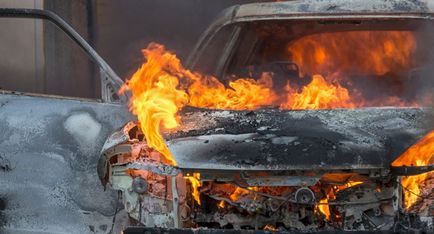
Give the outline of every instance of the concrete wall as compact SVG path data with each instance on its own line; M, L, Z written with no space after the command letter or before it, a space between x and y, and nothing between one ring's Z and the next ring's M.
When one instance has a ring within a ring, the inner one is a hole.
M18 90L30 92L36 92L43 90L44 64L43 44L42 25L40 20L0 18L0 69L1 73L0 82L0 88L11 90ZM23 1L11 0L2 0L0 3L0 8L9 8L13 7L24 8L42 8L42 0Z

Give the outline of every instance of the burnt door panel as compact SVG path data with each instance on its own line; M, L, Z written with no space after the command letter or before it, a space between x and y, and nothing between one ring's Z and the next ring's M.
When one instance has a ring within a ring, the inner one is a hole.
M115 212L117 200L117 194L114 190L104 191L98 179L96 165L103 143L114 130L121 127L132 118L126 106L81 100L73 100L48 97L35 97L2 93L0 98L0 198L2 205L0 212L0 229L14 233L18 231L60 233L88 233L94 231L98 233L105 233L110 230Z

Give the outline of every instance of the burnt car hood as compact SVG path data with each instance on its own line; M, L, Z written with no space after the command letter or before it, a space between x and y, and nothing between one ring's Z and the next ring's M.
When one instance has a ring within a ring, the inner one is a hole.
M182 122L180 128L165 134L169 148L180 169L197 170L326 170L375 169L389 168L392 161L432 129L433 110L429 108L408 108L385 107L379 108L286 111L275 109L265 109L253 111L229 111L186 108L181 112Z

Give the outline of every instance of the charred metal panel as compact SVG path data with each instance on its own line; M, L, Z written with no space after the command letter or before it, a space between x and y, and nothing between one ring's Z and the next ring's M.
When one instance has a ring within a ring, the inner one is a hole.
M32 97L21 95L1 94L0 99L0 164L7 164L7 170L0 170L0 198L5 205L0 212L0 231L16 233L24 230L29 233L89 233L93 231L99 233L106 233L110 231L117 204L117 191L104 191L98 180L95 169L102 146L109 135L115 130L121 127L133 118L125 106L95 102L42 97ZM119 223L123 219L118 218Z
M291 170L304 169L309 170L322 169L326 170L343 169L364 169L389 168L390 163L410 146L432 129L430 121L434 116L433 110L425 108L363 108L355 109L313 110L285 111L274 109L265 109L254 111L217 111L198 109L186 109L182 115L181 130L167 134L169 148L181 169L276 170Z

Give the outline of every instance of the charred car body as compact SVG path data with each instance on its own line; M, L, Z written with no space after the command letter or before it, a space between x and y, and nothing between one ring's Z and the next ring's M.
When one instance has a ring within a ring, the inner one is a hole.
M390 167L395 159L432 129L433 109L425 107L395 107L319 110L280 110L272 107L251 111L234 111L193 108L187 107L181 111L182 120L181 127L164 134L177 165L170 165L156 152L149 148L139 127L126 107L127 97L116 92L124 83L86 42L59 17L47 11L20 9L0 9L0 17L35 18L49 20L59 27L81 47L99 68L102 94L99 100L92 100L1 91L0 98L2 139L0 143L0 168L2 173L0 191L0 229L12 232L42 232L67 233L108 232L114 216L120 221L116 189L121 192L121 199L132 222L138 226L179 228L186 227L280 230L432 230L432 195L421 200L417 210L403 209L403 188L399 182L402 176L423 173L432 169L432 165L420 167ZM295 1L236 6L223 12L205 33L190 56L187 64L191 69L213 74L224 80L227 74L282 70L283 83L290 77L302 78L301 64L278 56L259 64L238 56L252 54L256 45L267 45L269 41L260 36L281 35L273 33L273 29L293 30L292 37L283 36L281 43L324 32L360 30L397 30L421 33L420 38L432 41L429 33L424 38L425 29L431 25L433 7L428 3L413 1ZM421 62L416 69L399 70L406 77L412 77L406 84L422 83L429 91L429 79L421 81L418 75L431 73L430 67ZM411 88L403 93L410 99L419 97L418 89ZM95 173L95 166L107 191L103 192ZM252 33L258 29L265 34ZM385 81L383 88L392 84ZM253 71L247 68L254 64Z
M407 134L395 142L396 130L403 128L416 132L424 132L420 124L428 113L418 108L402 110L378 108L380 109L308 111L291 112L272 110L249 112L238 112L198 110L184 110L184 121L191 121L207 128L193 128L168 135L168 144L178 163L176 167L163 164L157 153L149 149L136 125L132 123L110 137L105 146L100 163L101 175L105 175L113 188L123 191L124 204L131 217L148 227L197 227L262 229L269 225L276 227L280 225L290 230L311 230L330 229L361 230L371 229L390 230L394 228L396 212L401 205L402 193L398 178L390 173L387 147L399 150L409 138L416 137ZM329 217L330 223L326 224L324 220L335 211L343 213L346 217ZM194 186L202 184L199 196L195 195ZM390 127L391 122L399 121L398 126ZM324 214L317 211L328 205ZM344 124L340 123L347 118L354 119ZM333 194L326 201L327 192ZM426 213L429 222L432 217ZM233 125L235 119L238 126Z
M400 176L421 174L433 170L432 165L421 167L392 167L391 163L432 129L433 110L428 107L381 107L317 110L282 110L267 108L251 111L214 110L188 107L181 111L181 127L163 134L177 165L173 167L147 145L139 126L131 122L110 137L104 145L98 167L98 173L104 185L110 184L113 189L122 191L122 200L130 217L140 225L169 228L198 227L245 229L314 231L323 230L431 230L433 226L432 191L419 208L412 211L403 208L403 188L400 184ZM432 7L428 4L412 1L296 1L286 2L248 4L229 8L220 15L203 35L187 62L190 68L214 75L224 80L230 74L257 73L270 71L284 78L274 84L281 87L288 78L300 81L302 75L314 75L295 60L283 60L278 51L286 51L291 42L311 36L334 33L339 37L347 37L349 32L405 32L415 36L418 46L434 36L425 29L432 28ZM427 56L415 56L416 60L411 68L403 67L386 75L399 77L399 94L412 101L419 99L420 86L408 85L423 82L426 89L429 84L425 75L433 69L432 62ZM387 82L376 85L375 96L396 91L396 87ZM357 81L368 77L358 74L347 72L353 79L350 83L362 88L364 84ZM355 66L363 67L363 63L354 57ZM346 45L337 45L343 49Z

